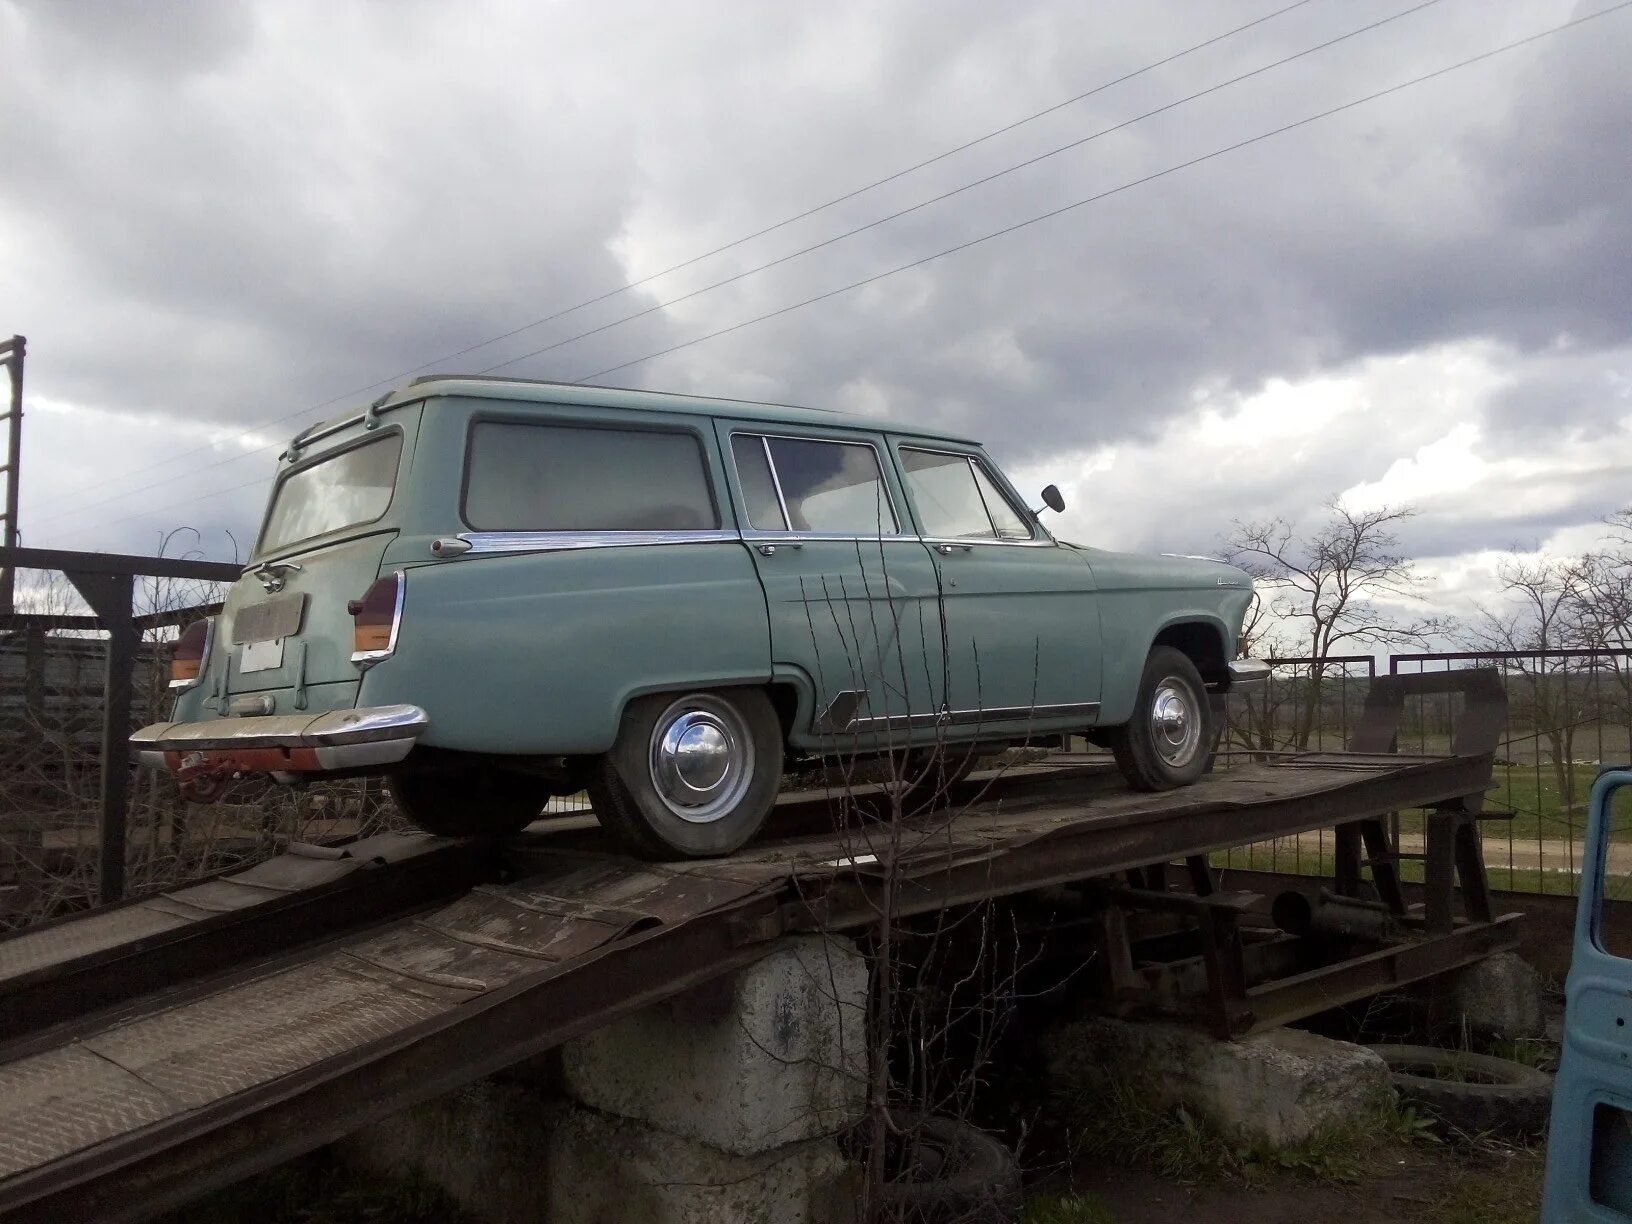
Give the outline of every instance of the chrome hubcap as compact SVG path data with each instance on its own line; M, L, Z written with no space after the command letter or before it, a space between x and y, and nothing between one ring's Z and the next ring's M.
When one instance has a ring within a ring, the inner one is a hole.
M1187 686L1169 676L1156 687L1151 709L1152 738L1157 752L1170 767L1183 768L1193 759L1200 745L1201 721L1194 706L1194 698Z
M651 779L658 797L677 816L691 823L710 823L727 815L739 804L752 778L754 762L752 742L736 710L727 703L702 693L682 698L669 706L657 720L652 735L649 758Z

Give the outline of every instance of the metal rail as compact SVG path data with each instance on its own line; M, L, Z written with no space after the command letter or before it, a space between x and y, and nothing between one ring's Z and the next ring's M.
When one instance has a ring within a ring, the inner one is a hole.
M188 886L31 927L0 940L0 1031L11 1053L13 1040L128 1000L320 938L327 939L470 888L496 872L492 848L419 834L384 834L336 848L292 845L281 855L250 868L226 872Z

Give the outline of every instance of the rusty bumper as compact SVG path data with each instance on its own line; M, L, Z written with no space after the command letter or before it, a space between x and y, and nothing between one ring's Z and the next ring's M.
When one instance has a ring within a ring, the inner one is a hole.
M160 723L141 728L131 736L131 747L140 763L181 773L201 770L284 773L328 772L394 764L407 756L430 721L425 711L418 706L401 704L306 714L224 718L190 723Z

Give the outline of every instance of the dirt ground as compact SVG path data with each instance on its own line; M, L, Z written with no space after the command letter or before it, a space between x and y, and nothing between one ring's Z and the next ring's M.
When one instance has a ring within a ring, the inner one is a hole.
M1143 1172L1114 1167L1078 1168L1069 1179L1060 1177L1034 1188L1027 1198L1047 1200L1050 1191L1064 1195L1073 1190L1088 1200L1080 1214L1035 1212L1031 1218L1101 1224L1173 1224L1179 1220L1206 1221L1210 1224L1318 1224L1325 1221L1359 1224L1526 1224L1539 1217L1543 1157L1541 1149L1393 1142L1381 1143L1360 1179L1346 1184L1275 1174L1249 1184L1230 1180L1188 1185Z

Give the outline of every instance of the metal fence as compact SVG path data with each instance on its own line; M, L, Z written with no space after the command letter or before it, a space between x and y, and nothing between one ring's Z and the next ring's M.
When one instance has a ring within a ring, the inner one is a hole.
M1494 668L1508 698L1508 723L1495 760L1494 787L1485 804L1492 817L1482 824L1485 858L1493 887L1518 892L1575 894L1579 881L1588 792L1600 767L1632 761L1632 650L1425 652L1325 659L1276 659L1267 693L1257 698L1232 700L1229 723L1221 749L1221 766L1268 754L1342 749L1378 669L1401 675L1468 667ZM1331 868L1332 835L1324 833L1239 848L1220 857L1226 865L1320 875ZM1458 699L1447 693L1410 697L1396 747L1402 752L1432 754L1447 751L1459 717ZM1632 818L1624 831L1618 816L1607 867L1616 895L1632 895ZM1422 850L1424 813L1404 811L1395 817L1399 848L1406 857ZM1408 880L1420 874L1420 864L1407 857L1401 866Z

